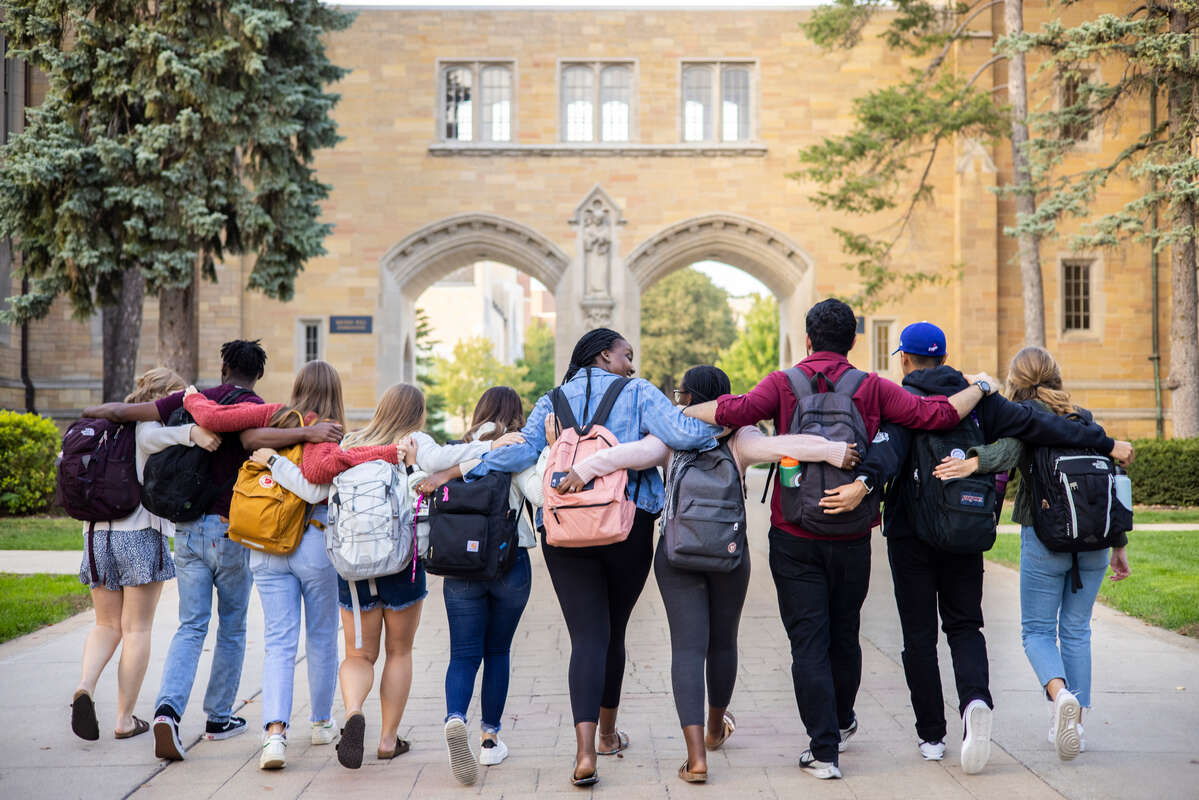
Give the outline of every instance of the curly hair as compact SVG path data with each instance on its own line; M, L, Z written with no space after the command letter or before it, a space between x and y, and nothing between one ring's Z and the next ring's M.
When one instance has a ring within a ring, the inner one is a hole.
M220 352L224 369L230 374L247 379L258 380L263 376L267 356L259 340L235 340L224 343L221 347Z
M857 330L857 319L852 309L845 302L831 298L815 304L807 313L805 326L813 351L827 351L845 355L852 349Z

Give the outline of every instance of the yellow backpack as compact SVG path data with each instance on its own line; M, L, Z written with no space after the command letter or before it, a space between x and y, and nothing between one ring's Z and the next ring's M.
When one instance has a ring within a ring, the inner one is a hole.
M233 491L228 532L229 538L254 550L276 555L289 555L298 547L310 518L310 507L307 502L278 484L268 467L246 460L240 468ZM279 456L287 458L299 467L302 459L303 446L299 444L279 450ZM305 425L301 414L293 411L300 419L300 426Z

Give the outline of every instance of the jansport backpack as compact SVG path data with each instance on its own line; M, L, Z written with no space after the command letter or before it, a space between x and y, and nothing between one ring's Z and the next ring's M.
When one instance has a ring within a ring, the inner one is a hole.
M985 552L994 545L996 533L996 482L994 474L977 474L964 478L942 480L933 476L933 471L945 457L965 458L969 448L986 444L985 437L973 412L962 420L955 428L939 432L919 431L914 433L906 464L907 474L900 472L902 502L916 537L942 551L964 554ZM904 387L914 394L924 394L913 387Z
M518 542L517 525L517 512L511 508L509 500L510 474L501 472L491 472L481 478L468 482L458 478L450 481L431 495L429 514L429 547L423 563L427 572L436 575L482 580L490 580L506 573L515 561Z
M746 518L743 487L740 472L726 442L721 442L716 448L702 452L686 451L674 455L667 492L668 504L663 517L662 527L668 563L679 569L703 572L731 572L740 564L746 547Z
M823 373L818 372L810 378L797 366L784 371L798 403L788 433L820 435L834 442L851 442L856 444L858 453L865 457L870 441L863 418L853 402L853 396L867 377L867 373L853 368L846 370L836 382L829 381ZM878 514L879 502L878 493L872 493L851 512L829 515L818 505L825 491L852 482L855 473L822 462L805 463L800 485L794 488L780 485L780 502L783 519L810 532L827 536L856 535L869 531Z
M1025 465L1024 475L1031 476L1029 489L1032 493L1035 533L1048 550L1058 552L1078 553L1108 548L1133 526L1132 511L1117 498L1117 467L1111 458L1094 450L1062 447L1041 447L1034 450L1030 462ZM1069 416L1084 424L1093 424L1091 413L1081 408ZM1074 591L1082 588L1076 554L1072 571Z
M543 518L547 543L552 546L575 547L606 545L626 540L632 526L636 509L635 503L627 498L628 475L626 470L618 470L590 481L579 492L560 494L556 491L557 482L572 470L573 465L594 453L617 445L619 441L604 425L618 396L631 379L621 377L612 382L586 426L579 425L560 386L550 393L552 407L562 431L550 449L543 480L544 503Z
M122 519L136 510L141 501L141 492L135 465L135 424L120 424L98 419L83 418L70 426L63 438L62 457L58 467L56 500L74 520L98 522Z
M237 473L229 515L228 538L255 550L274 555L289 555L298 547L309 522L311 507L306 501L278 484L269 468L247 459ZM298 467L302 464L303 445L299 444L278 451L279 456L288 459ZM298 411L291 411L299 418L302 427L304 421Z
M174 445L148 457L143 472L141 503L151 512L173 522L186 522L196 520L206 514L218 497L233 485L236 475L221 483L214 482L211 475L212 453L198 446ZM166 424L172 426L194 423L192 416L181 406L172 413ZM231 405L252 392L236 387L219 400L220 405Z

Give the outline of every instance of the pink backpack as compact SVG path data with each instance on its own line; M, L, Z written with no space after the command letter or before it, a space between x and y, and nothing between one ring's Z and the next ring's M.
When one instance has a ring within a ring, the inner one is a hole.
M574 464L596 452L618 445L618 440L604 425L618 395L628 382L629 378L617 378L605 393L594 415L585 427L580 427L561 389L556 387L551 393L551 402L562 431L550 450L543 481L544 500L543 515L547 544L559 547L583 547L613 544L626 539L632 527L636 505L626 497L628 478L626 469L596 478L576 493L559 494L555 487L571 470Z

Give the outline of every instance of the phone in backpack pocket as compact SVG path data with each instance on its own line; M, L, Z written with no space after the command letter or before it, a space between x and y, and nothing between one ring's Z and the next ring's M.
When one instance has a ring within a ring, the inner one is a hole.
M556 489L560 486L561 482L571 473L567 472L555 472L551 474L550 487ZM582 486L580 491L586 491L594 488L595 481L593 479Z

